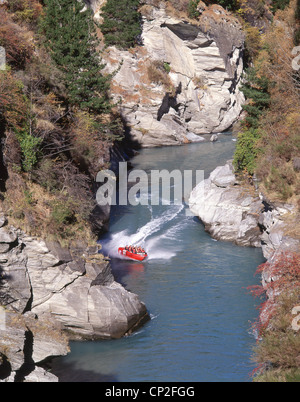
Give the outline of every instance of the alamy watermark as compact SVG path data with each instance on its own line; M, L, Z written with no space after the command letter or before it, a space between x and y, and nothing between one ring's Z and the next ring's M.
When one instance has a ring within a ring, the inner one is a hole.
M4 308L0 306L0 331L4 331L6 328L6 315L5 310Z
M2 70L2 71L6 69L6 52L4 47L0 46L0 70Z
M95 197L99 206L112 205L130 205L134 206L141 205L183 205L188 203L188 200L193 188L204 180L204 170L183 170L185 171L175 170L171 171L165 170L151 170L149 173L143 170L135 169L128 173L128 167L127 162L119 162L119 171L118 178L113 171L109 170L101 171L97 174L96 181L101 184Z
M300 306L295 306L292 310L292 315L296 315L296 316L292 321L292 326L293 330L298 331L300 330Z
M300 46L295 46L292 51L292 55L295 56L292 61L292 67L295 71L299 71L300 69Z

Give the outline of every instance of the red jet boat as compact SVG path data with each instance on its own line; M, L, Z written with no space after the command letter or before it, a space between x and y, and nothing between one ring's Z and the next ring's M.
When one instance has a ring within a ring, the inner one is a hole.
M125 256L131 259L139 261L143 261L147 256L147 253L134 253L127 250L123 247L120 247L118 250L118 252L120 255Z

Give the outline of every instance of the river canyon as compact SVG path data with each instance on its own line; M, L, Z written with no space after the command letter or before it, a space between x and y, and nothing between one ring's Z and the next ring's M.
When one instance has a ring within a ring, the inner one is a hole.
M109 232L99 240L103 248L102 252L111 258L112 271L116 279L145 302L152 319L135 333L119 340L86 342L75 342L71 344L71 354L54 362L54 373L63 379L70 381L80 378L91 381L249 381L253 365L250 360L252 349L256 341L251 326L258 314L253 298L247 292L247 286L259 283L260 278L254 276L255 268L264 261L261 248L241 247L228 242L214 241L205 230L199 219L188 213L188 205L178 205L140 206L115 206L112 210ZM220 141L174 147L143 150L130 161L135 169L143 169L150 173L151 169L192 169L203 169L206 178L216 166L225 163L233 154L235 143L230 133L218 136ZM149 259L142 263L118 259L117 248L126 244L141 244L148 251Z

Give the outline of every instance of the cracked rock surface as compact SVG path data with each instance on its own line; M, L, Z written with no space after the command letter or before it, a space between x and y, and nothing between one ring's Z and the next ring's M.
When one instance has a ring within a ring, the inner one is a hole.
M93 250L82 243L71 249L62 248L58 242L47 242L29 236L6 223L0 230L0 279L1 283L0 294L0 380L4 381L27 382L57 381L56 377L43 369L43 363L50 357L68 354L68 339L96 339L119 338L133 331L150 318L145 306L136 295L128 291L115 281L108 261L99 258L97 246Z
M220 6L212 5L204 10L198 22L186 21L170 15L162 2L156 7L149 1L143 19L142 45L130 51L122 51L114 47L109 47L104 55L109 73L116 71L112 81L112 95L116 101L121 101L119 108L133 140L143 147L149 147L165 145L173 145L204 140L203 135L225 131L235 123L240 115L244 98L240 88L243 63L244 34L238 21ZM169 67L164 73L168 85L153 81L149 75L149 69L158 64Z

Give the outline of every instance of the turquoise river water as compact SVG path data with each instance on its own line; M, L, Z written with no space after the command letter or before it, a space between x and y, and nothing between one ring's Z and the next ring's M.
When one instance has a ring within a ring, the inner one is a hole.
M100 241L103 246L103 253L110 256L114 277L129 290L137 294L146 305L151 317L149 322L132 335L118 340L71 342L71 354L55 361L54 368L62 381L111 382L208 382L244 382L251 381L250 374L254 367L251 361L252 349L256 342L250 326L258 316L257 303L247 291L247 287L259 283L259 278L254 276L256 267L264 261L261 249L240 247L227 242L215 241L206 233L202 224L197 218L187 214L187 205L157 205L119 206L113 207L109 232ZM177 147L167 147L143 150L131 160L133 167L147 171L154 170L205 170L205 178L217 166L223 164L233 156L235 142L230 134L221 135L216 143L205 142ZM117 247L132 243L144 245L150 257L143 263L133 262L117 258Z

